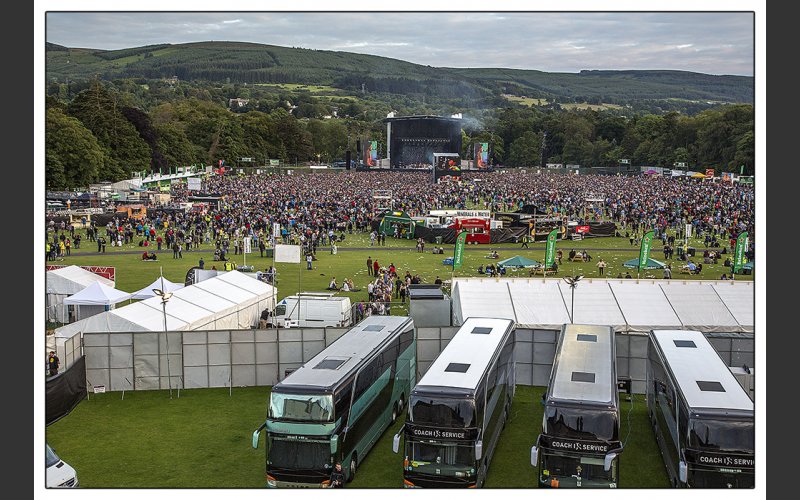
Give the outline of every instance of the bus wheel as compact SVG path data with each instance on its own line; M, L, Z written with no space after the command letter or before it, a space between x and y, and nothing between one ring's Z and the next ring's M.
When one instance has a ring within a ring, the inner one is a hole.
M351 457L351 459L349 469L349 476L347 480L347 482L351 482L353 480L356 473L357 465L357 456L355 451Z
M394 424L397 418L398 414L398 405L396 402L393 406L391 416L391 424Z

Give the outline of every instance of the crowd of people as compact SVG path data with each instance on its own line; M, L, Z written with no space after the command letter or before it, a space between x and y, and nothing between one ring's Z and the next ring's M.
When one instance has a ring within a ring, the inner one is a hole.
M753 186L657 176L606 176L535 173L516 170L501 172L464 172L460 181L431 184L429 173L410 171L361 172L354 171L285 175L211 176L204 180L204 191L221 195L220 207L204 213L168 212L149 207L153 215L140 220L112 220L104 227L90 226L87 239L98 242L98 253L105 250L106 240L112 245L138 244L144 247L173 249L173 258L183 258L183 252L198 248L201 243L214 245L214 260L226 261L244 251L245 239L262 253L276 242L303 245L304 260L315 260L319 246L331 247L355 232L370 233L371 245L385 245L385 235L378 232L371 222L380 215L381 203L373 195L375 190L391 190L394 210L401 210L413 217L425 215L431 210L446 208L464 209L479 207L496 212L514 211L526 205L537 207L537 213L565 216L582 224L601 219L615 222L634 246L646 231L653 230L664 243L665 258L677 249L680 258L683 249L674 240L691 223L693 233L709 247L728 246L732 250L738 235L746 230L749 234L748 260L753 260L755 193ZM80 248L80 237L71 226L48 224L46 259L55 260L69 254L72 247ZM172 202L187 201L190 194L184 183L171 186ZM416 250L424 253L425 241L419 238ZM272 234L275 223L279 228L280 234ZM588 197L602 202L588 202Z

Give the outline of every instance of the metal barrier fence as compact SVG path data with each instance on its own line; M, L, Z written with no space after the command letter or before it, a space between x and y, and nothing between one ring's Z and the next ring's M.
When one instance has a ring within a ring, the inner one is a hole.
M259 386L274 385L345 333L347 328L228 330L219 331L108 333L85 333L83 342L86 359L86 378L90 385L103 385L110 391L132 390ZM516 329L516 379L518 384L542 386L548 384L558 331L521 329ZM618 376L631 378L633 393L643 393L645 389L646 365L648 336L643 334L623 333L616 336ZM741 333L716 333L707 335L728 366L755 368L754 335ZM422 376L457 331L458 327L417 327L417 355L418 377Z

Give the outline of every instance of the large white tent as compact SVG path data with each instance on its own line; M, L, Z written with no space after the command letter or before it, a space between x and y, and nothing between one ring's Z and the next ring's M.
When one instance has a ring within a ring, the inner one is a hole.
M51 270L46 272L46 295L47 317L48 321L63 323L69 322L68 308L64 304L64 299L81 291L93 283L97 282L113 288L115 284L113 281L75 265Z
M257 326L261 312L265 309L274 310L277 292L274 287L236 271L229 271L214 278L174 291L166 305L166 329L170 331L247 329ZM56 329L55 336L57 345L62 346L69 339L80 333L89 332L117 332L164 331L164 316L160 297L153 297L100 314Z
M651 280L616 279L611 280L586 278L579 282L574 291L574 322L582 324L609 325L620 331L646 332L654 328L682 328L710 332L739 332L750 333L754 331L753 312L755 304L754 283L749 281ZM572 310L573 291L563 280L551 278L528 279L520 278L455 278L452 294L452 316L454 326L460 326L469 317L494 317L514 319L520 328L559 329L563 323L569 323Z
M184 287L184 284L174 283L163 277L159 277L151 284L137 291L132 293L130 298L140 300L155 297L156 295L153 289L158 289L167 292L173 292Z

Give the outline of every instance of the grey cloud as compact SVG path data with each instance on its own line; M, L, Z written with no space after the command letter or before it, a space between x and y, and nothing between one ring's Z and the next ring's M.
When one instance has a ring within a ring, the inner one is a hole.
M341 12L232 12L210 13L186 12L129 12L81 13L48 13L46 31L47 41L68 46L113 49L160 43L180 43L211 40L243 41L295 47L367 53L435 66L464 67L501 67L566 72L574 72L584 69L675 69L720 74L753 75L753 15L748 13L631 13L441 12L349 13Z

